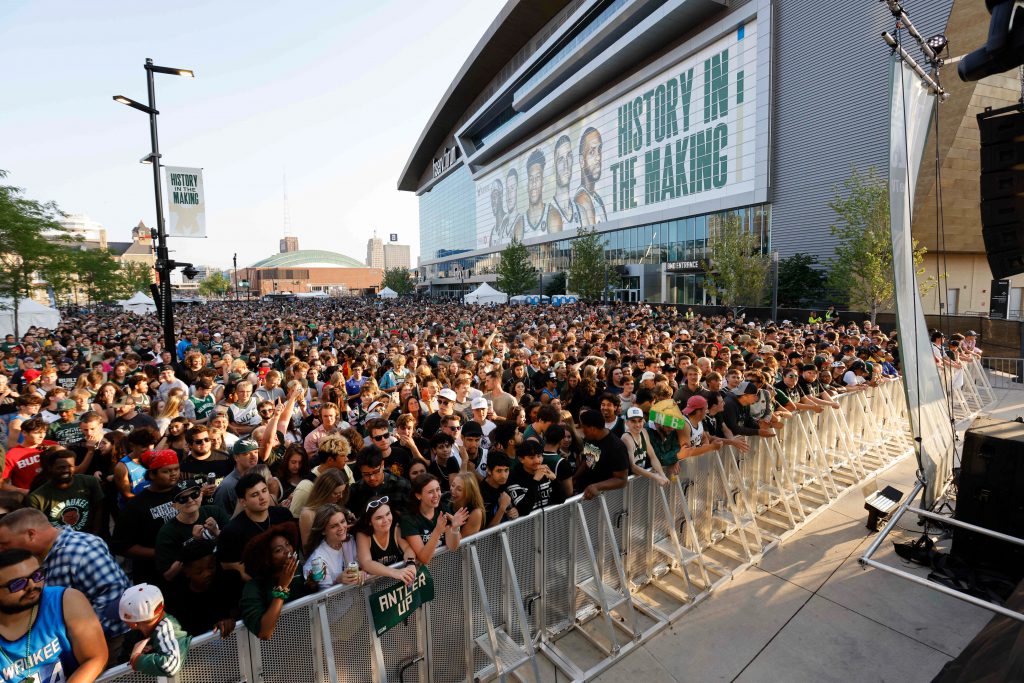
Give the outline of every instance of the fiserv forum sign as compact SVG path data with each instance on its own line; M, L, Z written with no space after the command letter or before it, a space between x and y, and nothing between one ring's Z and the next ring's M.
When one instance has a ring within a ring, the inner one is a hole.
M580 225L598 225L614 218L627 218L751 191L755 186L756 94L757 43L756 20L666 69L595 112L572 123L476 181L477 248L500 246L515 237L523 239L565 232L572 236Z

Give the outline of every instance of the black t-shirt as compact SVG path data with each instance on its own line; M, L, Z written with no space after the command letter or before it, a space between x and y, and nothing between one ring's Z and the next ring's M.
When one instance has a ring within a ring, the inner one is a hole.
M191 481L202 486L208 483L208 476L212 473L215 478L215 483L218 487L224 478L236 467L233 460L223 452L214 451L206 459L200 460L188 455L181 459L180 464L181 479ZM211 495L208 499L204 499L203 504L212 504L213 499Z
M408 473L413 461L412 453L404 447L396 444L392 444L390 453L385 460L385 469L396 476L408 479Z
M499 498L501 493L506 491L507 484L497 488L490 485L486 479L479 482L479 486L484 506L485 526L490 523L496 512Z
M268 519L259 523L254 522L243 512L234 517L231 521L222 531L218 539L217 558L222 563L241 562L242 552L247 542L260 533L277 524L288 522L294 522L294 518L288 508L277 506L269 506L268 511Z
M57 385L65 389L69 392L74 388L80 375L82 374L82 371L73 368L66 373L58 372L57 375Z
M143 413L137 413L134 417L128 420L118 417L109 424L109 429L129 433L140 427L149 427L158 428L156 421L150 416Z
M611 479L614 472L629 471L629 458L627 450L621 439L609 432L601 439L595 443L587 442L584 447L584 457L588 467L581 477L580 486L584 488L589 485Z
M459 464L454 457L449 457L443 466L439 464L436 460L432 460L427 466L427 473L433 475L439 479L442 491L446 493L450 490L450 486L449 475L456 474L461 470Z
M428 415L422 420L421 430L423 437L430 439L429 438L439 431L441 423L441 414L436 412Z
M167 612L173 614L184 630L194 637L210 632L218 621L226 618L237 619L239 614L238 607L242 589L242 582L237 572L223 570L218 567L213 580L208 589L202 592L196 592L191 589L189 580L181 574L166 594Z
M156 548L156 536L165 523L177 514L171 502L178 491L176 486L166 491L156 492L148 488L141 491L128 501L117 522L111 544L113 550L121 555L134 544L147 548ZM132 578L135 584L146 582L164 584L162 577L158 577L153 560L147 559L133 558Z
M553 490L551 481L545 477L535 480L533 475L527 473L524 467L520 466L511 473L508 482L507 491L512 500L512 504L517 510L520 516L524 516L536 509L543 508L550 504Z

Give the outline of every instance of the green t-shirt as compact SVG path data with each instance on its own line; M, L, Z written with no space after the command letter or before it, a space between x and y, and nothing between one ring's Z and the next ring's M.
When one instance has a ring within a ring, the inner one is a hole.
M47 438L56 442L62 446L66 446L81 441L83 438L79 422L65 422L62 420L57 420L49 425L47 431Z
M443 512L450 512L442 503L435 511L433 518L429 519L425 517L418 511L414 513L408 513L402 516L400 523L401 537L406 538L412 536L419 536L424 544L427 544L432 533L436 526L439 515ZM444 546L444 534L442 534L438 542L438 547Z
M269 607L273 598L271 594L274 586L273 581L254 580L247 581L243 588L239 606L241 619L248 630L255 634L259 633L261 619ZM297 571L289 586L290 593L285 603L289 602L308 595L310 591L302 575L301 571ZM301 561L299 566L301 570Z
M92 475L75 474L69 489L58 489L51 481L30 492L28 502L30 507L41 510L46 516L51 525L57 528L69 528L75 531L90 531L93 519L102 502L103 494L99 481Z
M202 525L211 517L216 521L220 529L224 529L230 521L230 517L221 505L204 505L199 508L199 514L196 522L189 524L181 523L176 517L167 521L157 534L155 550L156 555L155 560L157 569L161 572L166 571L178 558L184 544L192 538L192 529L195 524Z

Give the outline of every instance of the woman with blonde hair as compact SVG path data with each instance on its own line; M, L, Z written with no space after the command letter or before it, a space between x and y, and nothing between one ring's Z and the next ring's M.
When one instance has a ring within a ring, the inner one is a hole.
M169 425L174 418L182 417L182 410L187 398L184 390L179 387L175 387L168 392L167 399L155 417L161 435L165 434Z
M464 508L470 513L461 530L462 538L466 538L480 531L484 520L484 506L476 474L472 472L460 472L452 477L451 484L451 508L457 510Z
M349 491L348 481L341 471L334 469L330 469L320 473L314 483L305 505L299 514L299 524L300 534L303 544L309 539L316 511L325 504L343 505L347 502Z

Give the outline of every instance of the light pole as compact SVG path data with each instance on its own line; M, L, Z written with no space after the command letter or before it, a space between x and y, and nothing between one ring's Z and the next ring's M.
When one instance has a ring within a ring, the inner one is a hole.
M170 259L162 207L162 191L160 177L160 156L158 140L157 121L158 110L156 110L154 72L194 78L192 70L155 66L151 58L147 58L144 65L147 79L148 107L122 95L113 96L114 100L148 114L150 123L151 151L150 158L153 168L153 172L157 228L157 261L156 266L159 278L160 313L163 330L163 347L171 353L172 363L176 362L177 356L173 317L173 304L171 290L171 274L178 265L191 267L191 264L180 264Z
M238 286L237 263L237 253L233 253L233 278L234 280L233 287L235 298L236 303L239 299L238 292Z
M771 254L771 259L773 275L772 301L771 316L771 320L777 323L778 293L779 265L779 252L774 250Z

